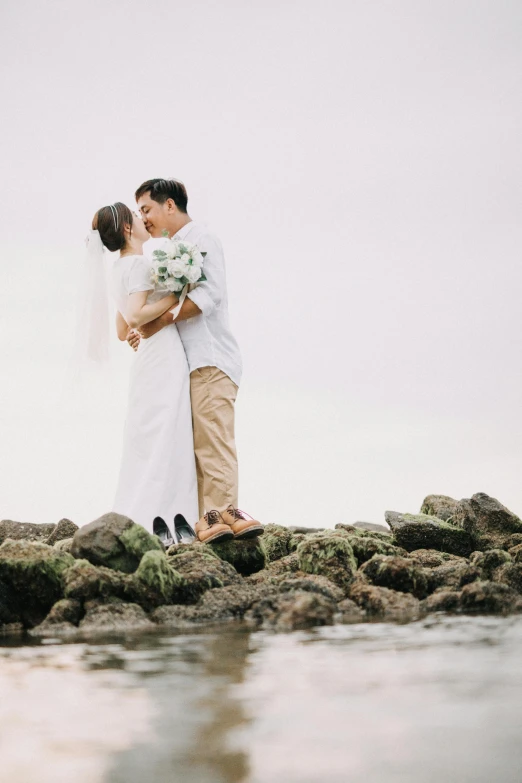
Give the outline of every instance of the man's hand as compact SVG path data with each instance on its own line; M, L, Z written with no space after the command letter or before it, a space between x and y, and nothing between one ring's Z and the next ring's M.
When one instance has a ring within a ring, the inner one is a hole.
M141 338L139 332L133 329L129 329L126 339L129 344L134 351L137 351Z
M143 325L139 328L139 332L142 338L147 339L154 335L166 326L173 323L172 313L168 311L163 315L148 323Z

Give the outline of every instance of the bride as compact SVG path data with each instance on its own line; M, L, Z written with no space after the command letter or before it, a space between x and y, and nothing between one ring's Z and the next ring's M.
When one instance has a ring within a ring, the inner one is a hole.
M197 484L192 431L189 372L186 356L176 326L172 324L140 343L131 372L127 416L125 425L123 451L118 485L113 510L127 516L164 539L172 538L172 521L181 514L186 520L198 519ZM150 264L143 255L143 245L150 237L141 219L122 203L118 202L113 205L103 207L97 211L92 222L93 232L108 250L121 252L112 267L112 290L118 311L116 324L119 340L126 340L129 327L137 328L155 319L178 304L177 296L156 290L150 279ZM187 525L184 533L192 533ZM164 519L171 529L166 529Z

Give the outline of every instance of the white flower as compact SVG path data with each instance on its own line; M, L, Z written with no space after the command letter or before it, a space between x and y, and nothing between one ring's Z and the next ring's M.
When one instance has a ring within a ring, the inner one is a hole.
M171 277L166 282L166 288L170 291L175 293L179 292L183 289L184 285L180 281L175 278Z
M204 259L200 251L197 247L198 246L194 246L191 253L192 259L194 264L200 267L203 265Z
M186 265L179 258L175 258L167 262L167 267L169 274L173 276L178 278L184 276L185 270Z
M201 268L196 265L187 265L185 271L185 276L189 281L191 283L196 283L201 276Z

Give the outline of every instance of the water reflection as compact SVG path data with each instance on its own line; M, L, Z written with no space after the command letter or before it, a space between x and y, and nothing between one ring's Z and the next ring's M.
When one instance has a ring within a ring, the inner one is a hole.
M324 783L427 783L460 780L476 783L520 783L522 754L519 736L522 714L522 618L433 618L409 625L359 624L284 635L251 634L232 628L218 632L120 637L100 643L0 646L0 778L13 783L52 783L74 779L76 783L172 783Z

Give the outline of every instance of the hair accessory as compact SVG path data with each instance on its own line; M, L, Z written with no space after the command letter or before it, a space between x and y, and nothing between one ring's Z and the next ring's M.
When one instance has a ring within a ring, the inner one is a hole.
M118 226L118 213L116 209L113 205L109 205L110 209L111 209L115 225L115 229L117 232Z

